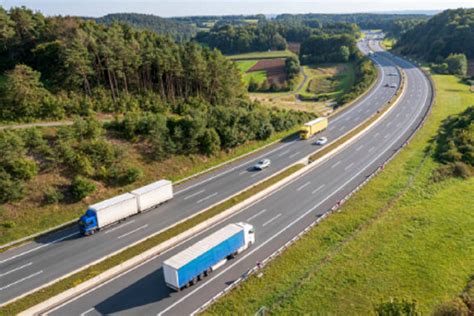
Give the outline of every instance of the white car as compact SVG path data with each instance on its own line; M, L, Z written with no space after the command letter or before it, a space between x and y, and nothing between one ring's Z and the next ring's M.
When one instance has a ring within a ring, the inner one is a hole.
M325 137L320 137L316 142L315 144L318 145L323 145L327 143L328 139Z
M260 161L253 167L257 170L262 170L270 166L271 162L269 159L264 159Z
M397 88L397 85L396 84L392 84L391 83L390 88Z
M395 73L390 73L389 76L393 76L394 77L398 75Z

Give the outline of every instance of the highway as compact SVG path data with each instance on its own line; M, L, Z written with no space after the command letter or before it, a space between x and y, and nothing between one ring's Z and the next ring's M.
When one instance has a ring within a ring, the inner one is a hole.
M405 143L414 132L429 109L432 95L430 83L423 73L411 64L382 51L378 43L374 43L375 58L384 68L383 82L398 78L386 74L395 72L393 65L397 65L404 69L407 76L407 88L400 101L386 116L366 133L343 150L291 182L220 223L202 232L197 236L143 263L139 266L49 311L48 315L92 315L109 314L134 315L182 315L191 314L212 297L267 257L305 228L361 183L388 158ZM249 249L235 258L194 286L180 292L174 292L165 286L161 267L163 261L227 224L241 221L251 223L256 229L256 243ZM328 132L331 138L333 133L341 128L343 122L349 123L369 109L375 111L382 104L378 102L376 107L370 102L361 102L347 116L341 115ZM303 142L298 142L287 147L293 146L285 157L296 151L304 151L310 144ZM378 86L376 90L387 91L391 89ZM279 153L289 149L279 149Z
M314 144L314 139L303 141L294 138L269 147L255 154L227 165L219 169L179 185L175 187L175 198L162 206L142 214L135 216L120 224L104 230L93 236L85 238L79 236L77 227L72 227L55 233L25 245L0 254L0 304L22 295L103 257L118 251L129 245L166 228L266 178L297 161L318 149ZM393 63L381 57L377 62L380 76L373 89L355 104L330 120L330 127L320 135L325 136L331 141L344 134L373 114L392 97L396 89L384 87L385 83L399 84L400 77L388 75L398 73ZM269 158L272 162L271 167L261 172L254 171L252 167L260 158ZM329 177L333 180L347 178L346 172L340 172L345 168L342 160L338 168L330 170L338 175ZM311 196L310 203L327 193L334 186L328 183L316 194ZM355 152L376 154L377 142L368 148L359 149ZM282 214L274 224L284 222L294 217L296 213L291 216L282 210ZM356 170L359 160L354 160L352 166L347 171ZM358 44L361 50L367 52L366 42ZM264 219L273 213L269 210ZM307 190L301 190L302 194L307 195ZM258 236L264 236L263 229ZM306 205L302 200L301 208Z

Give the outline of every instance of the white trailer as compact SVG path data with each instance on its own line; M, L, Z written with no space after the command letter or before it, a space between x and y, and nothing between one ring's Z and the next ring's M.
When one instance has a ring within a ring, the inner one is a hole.
M246 223L239 223L235 224L230 224L224 227L186 249L163 262L163 268L164 278L167 286L178 291L185 287L195 284L198 280L206 276L212 271L223 265L227 259L232 257L243 251L255 242L255 235L253 226Z
M167 180L161 180L148 185L135 190L130 192L136 197L138 211L141 212L156 206L169 200L173 198L173 193L172 182Z

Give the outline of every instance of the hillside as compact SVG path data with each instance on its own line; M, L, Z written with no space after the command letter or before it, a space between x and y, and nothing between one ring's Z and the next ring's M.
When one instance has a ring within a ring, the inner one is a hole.
M468 59L474 59L474 9L458 9L456 10L447 10L433 17L428 21L417 26L405 33L398 42L395 48L404 54L415 55L432 62L438 62L442 59L453 53L460 53L465 54Z
M177 41L184 41L193 37L197 33L197 28L192 24L178 22L174 20L162 18L161 17L149 14L127 13L117 13L115 14L111 14L95 19L97 23L111 24L114 22L126 23L134 27L142 29L147 29L157 33L157 34L170 36Z

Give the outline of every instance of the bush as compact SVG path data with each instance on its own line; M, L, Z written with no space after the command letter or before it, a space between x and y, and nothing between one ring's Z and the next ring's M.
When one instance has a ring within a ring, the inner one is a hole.
M127 167L121 164L115 165L108 169L104 171L104 175L106 180L109 185L127 185L135 182L140 179L143 175L143 171L141 169L134 167Z
M96 190L96 185L90 181L80 176L76 176L73 180L71 184L71 194L75 201L80 201L91 194Z
M4 221L1 226L7 229L15 228L16 227L16 223L14 221L8 220L6 221Z
M46 204L54 204L60 202L64 197L63 195L57 188L53 187L47 187L44 193L43 200L43 202Z
M4 203L18 201L22 199L24 195L24 187L21 181L16 181L7 173L0 170L0 203Z
M436 308L433 314L435 316L468 316L469 312L469 311L466 305L463 301L463 300L459 298L455 298L455 299L443 303Z
M10 173L15 179L28 180L32 179L35 175L36 176L38 172L38 168L36 162L27 158L19 158L19 159L12 161L9 170L10 168Z
M375 308L376 314L380 316L400 316L405 315L409 316L414 315L419 315L419 312L417 310L416 301L409 301L404 299L400 301L396 299L393 299L388 302L382 303Z
M453 168L453 175L460 178L467 179L472 176L472 172L471 167L466 164L462 162L455 162Z

